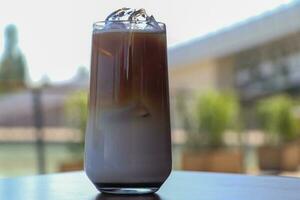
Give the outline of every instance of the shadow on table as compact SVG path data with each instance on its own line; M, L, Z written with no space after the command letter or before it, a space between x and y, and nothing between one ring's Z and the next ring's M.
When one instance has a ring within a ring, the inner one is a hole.
M104 194L100 194L94 199L97 200L163 200L159 197L160 196L156 194L140 195L135 196L133 195L116 195Z

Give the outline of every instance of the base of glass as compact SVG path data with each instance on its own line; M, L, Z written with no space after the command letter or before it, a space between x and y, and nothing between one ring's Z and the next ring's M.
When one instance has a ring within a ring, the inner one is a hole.
M117 183L94 183L97 188L100 192L112 194L129 194L127 195L133 194L131 195L138 194L136 195L143 194L148 194L155 193L159 189L162 184L162 183Z
M124 187L120 188L116 187L117 188L98 188L101 192L111 194L121 194L134 195L149 194L154 193L160 188L129 188L131 187L125 188L127 187L123 188Z

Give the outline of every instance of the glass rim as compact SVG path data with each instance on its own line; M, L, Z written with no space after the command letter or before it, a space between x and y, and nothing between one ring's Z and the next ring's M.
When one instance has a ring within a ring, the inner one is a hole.
M107 21L97 21L93 23L93 28L102 28L99 26L101 26L108 22L117 22L135 24L141 23L145 23L148 21L144 20L133 21L127 20L111 20ZM157 23L161 26L165 27L166 26L165 23L157 21Z

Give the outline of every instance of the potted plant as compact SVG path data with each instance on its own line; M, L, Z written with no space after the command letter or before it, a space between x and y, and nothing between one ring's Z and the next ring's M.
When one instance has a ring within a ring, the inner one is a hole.
M297 143L295 139L298 137L298 131L296 118L293 115L292 110L293 106L293 102L288 96L282 95L280 96L270 97L266 99L259 101L257 105L257 112L260 126L264 131L266 140L265 145L258 148L259 165L262 170L291 171L297 170L299 163L299 148Z
M216 92L210 91L196 98L196 103L192 110L194 114L190 114L194 120L189 120L188 114L184 114L186 119L186 128L188 126L185 148L182 158L182 168L186 170L214 171L221 172L230 172L237 173L242 171L242 154L239 148L229 148L224 143L223 137L226 130L232 128L236 128L235 125L238 124L237 119L238 119L239 105L237 98L233 95L223 94ZM187 122L194 122L192 124Z
M67 99L65 103L65 114L67 123L73 128L77 129L80 133L80 139L79 143L73 144L69 144L69 148L72 156L70 161L66 161L62 163L60 167L60 171L69 171L82 170L83 168L83 159L84 145L85 131L87 120L87 92L85 91L78 91L73 93L67 98Z

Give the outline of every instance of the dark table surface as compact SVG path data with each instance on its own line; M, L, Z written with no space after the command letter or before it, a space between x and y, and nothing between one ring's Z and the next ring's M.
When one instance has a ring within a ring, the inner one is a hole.
M94 187L83 172L67 173L36 176L5 179L0 179L0 199L3 200L92 200L181 200L254 200L258 199L265 200L300 200L300 179L295 178L277 177L239 175L215 173L191 172L186 172L174 171L159 191L155 195L137 196L116 196L100 194Z

